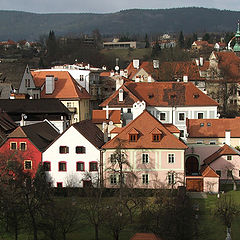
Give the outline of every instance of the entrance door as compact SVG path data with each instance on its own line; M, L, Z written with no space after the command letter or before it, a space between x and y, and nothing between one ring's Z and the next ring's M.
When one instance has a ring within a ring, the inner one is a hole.
M203 190L203 179L186 179L186 187L187 191L202 192Z
M187 158L186 161L186 175L198 175L199 171L199 165L198 160L195 156L191 156Z

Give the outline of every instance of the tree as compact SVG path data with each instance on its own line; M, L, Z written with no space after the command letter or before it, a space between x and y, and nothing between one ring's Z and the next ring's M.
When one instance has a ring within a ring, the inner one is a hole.
M146 33L145 38L145 48L149 48L150 47L149 38L148 40L148 35Z
M178 39L178 44L179 48L184 48L184 36L182 31L180 31Z
M46 42L47 52L47 58L49 62L55 61L57 58L56 56L58 52L58 47L57 42L54 31L52 29L49 33L49 34L48 38Z
M227 228L227 237L230 236L232 223L234 219L238 214L239 216L239 206L237 206L233 199L229 196L224 195L224 196L221 197L217 203L214 214L215 216L220 218L220 219Z
M210 38L210 37L209 33L205 33L203 36L202 40L205 41L209 42Z
M159 57L159 56L161 52L161 47L158 41L158 39L153 46L152 49L151 57Z

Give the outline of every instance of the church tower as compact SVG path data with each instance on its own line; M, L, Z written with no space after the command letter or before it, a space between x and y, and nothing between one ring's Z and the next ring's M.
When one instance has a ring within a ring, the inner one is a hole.
M239 57L240 53L240 31L239 22L238 20L238 25L236 34L235 35L235 40L236 42L233 48L233 50Z

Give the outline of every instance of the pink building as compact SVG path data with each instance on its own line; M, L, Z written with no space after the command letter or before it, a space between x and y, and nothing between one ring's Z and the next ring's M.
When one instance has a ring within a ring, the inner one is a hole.
M124 178L124 184L135 188L157 188L162 187L166 188L177 187L185 184L184 169L185 169L184 160L184 152L187 147L178 137L180 133L176 133L176 128L171 124L164 125L153 116L145 110L145 111L127 125L119 130L119 133L101 148L105 149L103 156L103 168L105 184L106 187L114 187L119 185L120 168L118 162L120 157L123 163L122 163ZM115 157L118 152L118 158Z

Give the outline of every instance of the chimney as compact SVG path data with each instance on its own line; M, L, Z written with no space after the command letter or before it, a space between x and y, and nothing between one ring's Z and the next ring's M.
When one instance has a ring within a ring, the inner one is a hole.
M203 57L200 57L199 62L200 60L200 66L203 66L204 61Z
M196 59L196 65L199 66L199 61L200 60Z
M102 131L104 134L104 142L106 143L108 140L108 124L105 122L103 122L102 125Z
M119 102L123 102L123 93L124 95L123 89L119 89Z
M189 76L185 75L183 77L183 82L188 82L188 77Z
M134 103L133 106L132 110L133 116L133 120L141 114L146 108L146 104L143 100L142 102L138 101Z
M230 146L231 140L231 131L229 130L225 130L225 144L226 144Z
M55 83L54 76L52 75L46 75L46 76L45 82L46 94L52 94L55 88Z
M150 74L148 77L148 82L152 82L152 78Z
M133 59L133 66L135 69L139 69L139 59Z
M140 82L140 78L141 77L137 76L136 75L135 82Z

